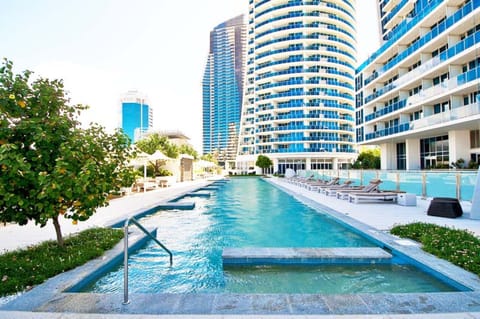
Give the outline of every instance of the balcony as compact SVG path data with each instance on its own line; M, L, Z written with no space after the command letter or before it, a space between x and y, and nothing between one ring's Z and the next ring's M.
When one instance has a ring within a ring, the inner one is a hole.
M471 117L480 114L480 103L476 103L460 107L444 112L413 121L410 124L410 130L414 130L441 124L445 124L452 121L459 120Z

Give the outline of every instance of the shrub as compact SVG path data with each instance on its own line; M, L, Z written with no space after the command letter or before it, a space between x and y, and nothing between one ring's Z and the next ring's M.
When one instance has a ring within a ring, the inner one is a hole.
M458 230L432 224L424 223L413 223L406 225L402 225L392 228L391 233L403 238L409 238L419 242L423 245L423 250L476 274L480 276L480 239L471 232L467 230Z
M63 247L59 246L55 241L47 241L38 245L0 255L0 296L11 294L25 290L42 283L49 278L61 273L72 269L85 263L90 260L100 256L107 250L113 247L123 236L123 231L118 229L102 228L92 228L66 238Z

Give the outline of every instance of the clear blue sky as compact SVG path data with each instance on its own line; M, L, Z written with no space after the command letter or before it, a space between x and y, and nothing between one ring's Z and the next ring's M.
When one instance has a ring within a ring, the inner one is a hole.
M16 73L28 69L43 77L63 79L73 103L88 104L92 108L83 115L83 122L96 121L111 130L119 124L119 103L121 95L129 89L137 89L146 93L154 110L154 129L178 129L190 137L193 145L200 151L201 139L201 116L202 110L201 83L209 45L209 32L217 25L239 14L246 13L248 0L28 0L0 0L0 56L13 60ZM357 0L359 28L358 40L360 57L364 59L377 45L372 33L376 33L374 0Z

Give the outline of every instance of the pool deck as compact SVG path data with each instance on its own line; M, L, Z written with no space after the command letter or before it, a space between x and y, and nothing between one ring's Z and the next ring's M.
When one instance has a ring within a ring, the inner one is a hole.
M0 312L0 318L86 318L90 319L103 318L179 318L291 318L480 318L480 280L456 267L425 254L418 253L419 247L413 243L393 238L385 233L394 225L420 221L469 230L480 236L480 220L469 220L470 203L462 203L464 216L454 219L428 216L426 212L430 200L417 198L417 206L402 206L392 203L361 203L357 204L327 196L287 183L284 179L270 178L268 181L282 188L310 206L328 208L329 212L346 222L358 227L374 238L378 238L400 252L416 255L422 261L467 284L473 281L474 291L430 294L369 294L344 296L298 295L265 295L261 298L264 302L260 303L257 295L204 295L195 297L189 296L171 296L171 300L160 300L151 295L142 300L141 304L129 305L133 314L118 304L119 296L110 297L90 294L73 294L79 296L59 297L50 304L33 310L9 308ZM64 234L74 233L90 227L111 225L130 216L133 211L144 210L209 184L209 181L202 180L176 184L171 187L135 194L112 200L109 206L99 209L97 214L85 222L73 225L66 220L61 224ZM0 251L16 249L54 238L53 225L42 228L32 225L22 226L8 225L0 227ZM160 315L154 315L155 311L141 312L146 308L160 308L162 304L170 302L171 311L182 309L182 313L173 315L163 310ZM200 306L218 310L204 313L198 311ZM105 307L101 314L93 314L96 305ZM237 315L233 308L244 311ZM37 298L41 298L42 293L37 290ZM3 305L0 298L0 309ZM78 308L78 312L70 310ZM65 303L61 306L62 298Z

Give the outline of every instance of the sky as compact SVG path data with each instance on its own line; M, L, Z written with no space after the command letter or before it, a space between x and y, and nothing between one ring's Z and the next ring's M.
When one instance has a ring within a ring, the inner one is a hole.
M153 128L160 130L179 130L189 137L191 144L201 152L202 132L202 79L209 48L209 33L217 25L247 11L248 0L50 0L0 0L0 57L13 61L15 72L19 73L26 69L34 71L37 76L53 79L62 79L72 103L88 104L91 108L83 113L81 119L83 123L97 122L110 131L120 125L120 99L128 90L135 89L145 93L153 110ZM357 0L358 41L359 63L378 47L375 0Z

